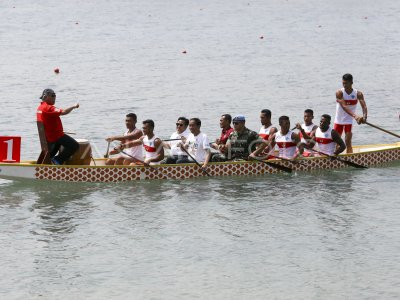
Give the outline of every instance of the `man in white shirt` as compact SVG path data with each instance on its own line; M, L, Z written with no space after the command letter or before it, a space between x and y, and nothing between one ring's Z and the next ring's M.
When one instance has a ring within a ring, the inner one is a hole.
M206 134L200 132L201 120L197 118L191 118L189 122L189 129L191 133L188 137L183 147L188 150L188 152L198 163L202 164L202 168L204 169L206 168L211 156L210 145L209 140ZM191 158L189 158L192 162Z
M118 141L125 143L129 141L138 139L144 135L140 129L136 128L137 118L136 114L130 113L126 115L125 123L127 130L123 135L113 136L107 137L106 140L107 142ZM124 151L129 155L122 154L114 158L110 158L106 161L106 165L128 165L134 162L143 161L143 145L138 145L127 149ZM120 153L119 151L114 149L114 150L110 151L111 155Z
M181 142L184 143L190 134L188 127L189 123L188 119L184 117L179 117L176 123L176 132L172 133L171 137L169 142L163 142L163 146L168 149L171 149L170 155L165 162L166 164L187 163L189 162L188 156L180 147ZM178 140L181 139L181 141Z

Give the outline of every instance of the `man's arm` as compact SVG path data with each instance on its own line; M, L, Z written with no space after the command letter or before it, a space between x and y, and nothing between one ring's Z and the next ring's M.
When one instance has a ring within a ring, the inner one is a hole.
M211 152L209 147L208 149L204 149L207 151L207 156L206 154L205 160L202 166L202 168L206 168L209 162L211 157Z
M76 103L76 104L68 108L62 110L61 115L66 115L68 114L73 110L77 108L79 108L79 103Z
M121 141L130 140L136 140L140 138L143 134L141 130L137 131L133 132L135 133L131 133L125 136L123 135L107 137L106 140L107 141L109 142L117 140L123 142Z
M278 131L276 127L272 127L270 130L269 135L270 136L278 132Z
M294 132L292 134L292 138L295 142L297 146L299 151L298 152L293 158L294 159L298 158L297 157L302 155L304 151L304 145L305 144L301 143L301 140L299 134L298 134Z
M343 140L337 132L333 129L332 129L331 133L333 141L338 145L339 145L334 153L334 155L338 155L344 151L346 147L346 146Z
M263 140L259 147L248 156L252 158L258 157L257 156L261 153L262 153L264 149L268 147L268 151L269 149L273 149L275 145L275 133L271 135L267 141Z
M363 114L362 120L361 118L359 125L361 123L365 123L367 119L368 113L368 111L366 103L364 99L363 93L360 91L357 92L357 97L359 101L362 108Z
M121 149L132 148L130 147L137 146L143 144L143 139L144 137L143 136L138 139L133 141L129 141L125 143L123 143L119 146L121 146Z

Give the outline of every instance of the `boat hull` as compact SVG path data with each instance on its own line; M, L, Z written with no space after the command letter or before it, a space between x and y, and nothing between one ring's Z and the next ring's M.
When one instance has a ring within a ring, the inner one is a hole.
M81 182L117 182L132 181L154 179L186 179L206 176L202 170L195 164L169 165L158 165L150 167L138 166L107 166L103 165L91 166L68 166L40 165L32 163L10 164L0 164L0 178L7 178L11 179L15 178L58 181ZM394 161L400 160L400 143L394 144L358 146L357 153L340 156L340 157L364 166L372 166ZM207 169L210 176L247 176L280 173L281 171L271 166L255 161L241 161L236 162L210 163ZM339 160L332 159L325 157L303 158L296 164L290 162L277 160L269 160L271 162L291 168L295 171L308 171L326 169L330 169L349 168L349 166ZM97 164L104 164L104 160L98 159Z

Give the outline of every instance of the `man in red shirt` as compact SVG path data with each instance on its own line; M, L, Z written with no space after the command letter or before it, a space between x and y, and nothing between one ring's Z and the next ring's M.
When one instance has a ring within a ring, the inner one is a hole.
M228 140L229 137L234 130L231 126L231 124L232 118L230 114L223 114L220 118L220 128L222 128L222 130L220 138L216 139L215 143L211 143L211 147L219 151L219 153L213 153L212 156L211 160L215 162L216 161L224 161L225 159L224 153L226 152L226 144Z
M55 92L51 89L45 89L40 98L42 101L37 110L37 121L43 122L46 138L49 145L51 160L53 164L60 165L70 158L79 148L79 143L69 136L64 133L60 115L67 115L74 109L79 108L79 103L73 106L63 110L54 106L56 97ZM59 152L60 146L63 146L63 150L56 156L57 152Z
M228 139L230 135L233 131L233 129L230 124L231 124L232 118L230 114L223 114L220 119L220 126L222 130L220 138L216 139L215 143L212 144L212 148L219 150L223 153L225 150L225 146Z

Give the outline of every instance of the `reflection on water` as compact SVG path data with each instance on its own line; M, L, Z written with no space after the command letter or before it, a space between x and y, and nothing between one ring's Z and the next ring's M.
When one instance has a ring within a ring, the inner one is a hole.
M30 286L29 294L53 293L56 285L63 295L68 289L65 280L77 290L110 295L110 290L103 287L105 282L121 289L121 294L141 292L144 298L152 298L151 287L156 286L170 295L176 295L176 291L191 289L190 295L203 291L202 284L208 285L212 295L222 290L229 295L232 281L248 293L252 286L262 287L266 281L271 292L278 296L284 282L289 293L299 293L305 297L313 288L313 284L304 286L304 281L313 281L316 275L322 278L323 291L332 290L338 292L336 285L343 279L355 284L351 279L370 268L380 268L375 258L374 239L388 246L388 238L374 234L376 223L369 221L370 211L379 206L372 191L378 187L364 183L380 180L379 186L384 190L393 183L384 177L398 171L395 166L382 169L325 171L253 177L208 178L179 181L150 181L116 184L93 184L21 181L9 182L1 185L1 221L0 228L3 242L0 250L3 257L0 268L12 274L25 273L24 278L19 276L21 291L27 292L23 285ZM16 291L11 289L12 279L1 280L9 287L5 291L18 296ZM365 268L348 269L355 257ZM392 274L395 270L390 266L387 271ZM116 283L109 278L119 278Z

